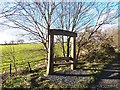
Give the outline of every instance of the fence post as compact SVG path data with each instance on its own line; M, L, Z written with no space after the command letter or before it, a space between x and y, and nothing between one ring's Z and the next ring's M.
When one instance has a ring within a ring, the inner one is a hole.
M11 72L12 68L12 64L10 62L10 77L12 73Z
M31 68L29 61L28 64L30 73L32 71Z

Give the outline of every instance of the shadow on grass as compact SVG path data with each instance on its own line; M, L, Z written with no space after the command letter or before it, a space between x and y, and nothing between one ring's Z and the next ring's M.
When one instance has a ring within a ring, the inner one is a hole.
M90 76L97 78L95 81L95 82L92 83L89 87L89 89L93 87L94 86L98 85L101 80L104 79L111 79L109 80L114 79L120 79L120 57L115 57L117 58L108 64L104 66L106 67L101 70L102 69L92 69L94 68L87 69L81 68L77 68L75 72L79 72L79 70L87 71L88 70L93 71L91 70L97 71L101 71L101 74L100 72L98 76L98 74L94 74L80 73L76 73L69 71L71 72L58 72L60 71L56 72L55 72L51 75L50 74L50 78L51 77L54 79L54 77L57 77L57 80L59 78L63 78L64 80L63 76L64 77L69 76L72 80L72 77L76 76L79 77L92 77ZM40 87L40 86L39 82L35 81L40 77L37 75L38 74L31 76L31 87L33 88L36 87L34 88ZM45 78L41 78L41 84L44 80L48 80ZM48 77L49 77L49 75L47 76ZM59 77L60 76L61 76L63 77Z
M108 64L107 64L98 77L95 81L96 82L94 82L88 87L91 88L101 88L101 86L105 87L106 88L111 88L112 85L112 88L118 88L119 87L120 89L120 82L119 84L120 80L120 53L117 53L117 57L114 59L116 60L114 60ZM102 82L106 80L107 80L106 82ZM115 87L116 84L117 87ZM112 83L111 81L112 79Z

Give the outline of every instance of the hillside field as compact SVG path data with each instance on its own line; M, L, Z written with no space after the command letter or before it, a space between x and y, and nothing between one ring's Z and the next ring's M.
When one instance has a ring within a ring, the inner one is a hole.
M42 44L21 44L17 45L0 45L2 57L2 63L0 63L0 66L2 66L2 72L9 70L10 66L10 62L12 65L14 60L12 59L15 58L16 66L18 68L26 68L24 67L28 66L28 62L32 62L30 63L31 65L31 67L33 67L37 64L45 62L44 57L45 59L45 51L42 49L44 48ZM61 45L55 45L55 55L60 56L62 55L62 50L60 46ZM35 61L40 61L38 62L33 62ZM42 59L44 60L41 60Z

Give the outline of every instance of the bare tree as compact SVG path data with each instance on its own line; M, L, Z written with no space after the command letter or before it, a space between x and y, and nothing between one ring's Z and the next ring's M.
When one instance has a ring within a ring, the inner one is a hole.
M14 44L14 42L16 41L12 40L11 39L10 44Z
M7 45L7 41L4 41L4 44Z
M93 34L99 30L103 25L111 23L111 21L115 19L116 17L116 15L112 15L111 17L111 13L113 9L113 6L117 4L116 3L112 3L108 2L104 3L92 2L63 2L62 4L61 2L60 8L57 8L56 11L59 17L56 23L55 22L56 27L67 30L75 32L79 32L84 29L86 31L81 35L77 37L81 37L79 38L78 39L78 43L77 58L79 55L79 53L81 49L81 47L85 45L90 42L90 40ZM69 56L70 38L69 36L67 39L67 56ZM84 36L86 36L87 33L88 35L88 36L84 42L83 44ZM90 33L88 34L87 30L91 28L92 29ZM64 43L61 43L63 47L63 53L65 52L64 49ZM62 36L62 41L60 42L64 42L64 41ZM102 8L99 8L100 7Z
M34 39L36 39L41 42L44 46L46 51L47 51L47 47L48 37L47 33L50 31L48 31L50 28L52 19L52 15L54 10L57 6L60 3L56 4L55 2L39 2L35 1L37 2L11 2L9 5L9 6L4 7L2 13L1 11L2 17L3 17L7 20L8 20L14 24L13 26L8 25L10 24L3 23L3 24L8 26L10 27L22 29L26 31L31 35L31 34L35 36Z
M92 28L93 29L91 33L89 35L87 39L84 43L81 43L86 32L80 36L82 38L78 39L78 47L77 56L78 58L81 47L88 43L93 34L103 25L110 23L114 17L114 15L110 16L111 11L116 4L108 2L104 3L92 2L52 2L54 1L48 2L46 1L40 2L36 0L35 2L13 2L8 6L6 6L4 7L2 12L1 13L1 17L3 17L13 23L14 23L14 25L10 27L22 29L26 31L31 35L31 34L35 36L33 39L37 39L38 40L43 44L46 51L47 53L48 51L48 46L47 46L49 38L48 40L48 38L49 30L52 28L58 28L75 32L78 32L84 29L87 30L88 28ZM71 37L67 37L67 56L69 56L70 38ZM62 36L62 40L61 44L63 48L63 55L65 56L64 38ZM6 25L11 26L8 24L4 23L4 25ZM100 18L104 18L103 20ZM102 16L105 15L104 17Z
M17 42L19 44L23 44L24 42L24 40L22 39L18 39Z
M13 64L16 74L17 72L16 59L16 57L15 52L16 54L14 46L6 46L6 47L8 51L9 52L5 54L10 57L8 57L9 59L9 61L10 59L12 64Z

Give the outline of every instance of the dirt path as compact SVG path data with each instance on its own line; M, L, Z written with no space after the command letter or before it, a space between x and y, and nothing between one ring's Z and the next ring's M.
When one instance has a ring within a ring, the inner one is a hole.
M106 88L108 90L108 89L111 90L120 90L120 58L118 58L118 59L109 64L103 71L98 78L93 84L93 85L90 86L90 88L100 90L104 88Z

